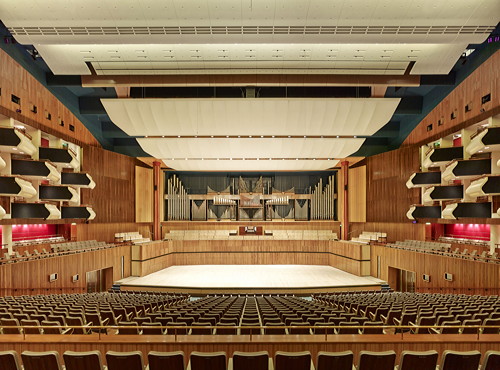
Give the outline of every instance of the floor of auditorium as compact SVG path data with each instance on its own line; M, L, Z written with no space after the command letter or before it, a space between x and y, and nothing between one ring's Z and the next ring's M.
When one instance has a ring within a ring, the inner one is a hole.
M129 277L118 282L123 290L176 291L207 294L212 293L305 293L341 290L379 290L384 281L371 277L360 277L330 266L300 265L194 265L190 266L173 266L148 275L143 277Z

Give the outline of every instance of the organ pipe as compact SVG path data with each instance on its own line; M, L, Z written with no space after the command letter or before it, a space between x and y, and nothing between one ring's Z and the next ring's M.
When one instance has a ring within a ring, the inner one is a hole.
M323 179L320 179L319 183L315 185L311 193L311 219L316 220L333 220L335 216L334 205L335 194L334 183L334 175L330 175L324 187L323 185Z
M182 183L178 177L174 174L168 179L167 186L167 216L169 220L190 220L190 202L188 194Z

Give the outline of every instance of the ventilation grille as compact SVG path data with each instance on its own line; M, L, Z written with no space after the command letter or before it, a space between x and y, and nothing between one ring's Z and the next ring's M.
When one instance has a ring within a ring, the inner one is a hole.
M309 34L347 35L372 34L409 34L413 35L428 34L490 34L496 26L198 26L188 27L183 27L13 27L8 29L13 36L79 36L112 35L173 35L194 34L199 35L236 34L240 35L263 34L296 34L300 35Z

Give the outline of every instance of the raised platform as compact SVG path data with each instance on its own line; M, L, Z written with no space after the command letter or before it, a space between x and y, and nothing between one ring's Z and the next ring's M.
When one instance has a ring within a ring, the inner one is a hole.
M305 294L346 290L380 290L383 281L372 277L360 277L329 266L297 265L192 265L190 266L173 266L142 277L132 277L120 281L122 290L168 291L175 292L185 292L193 294L208 294L215 293L238 294L248 293L281 294Z

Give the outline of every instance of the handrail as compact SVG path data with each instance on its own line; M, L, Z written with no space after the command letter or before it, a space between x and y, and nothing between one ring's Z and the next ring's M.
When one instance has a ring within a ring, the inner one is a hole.
M74 254L86 252L90 252L103 249L107 249L116 247L121 246L125 246L128 244L124 242L119 245L115 243L109 243L103 246L99 246L87 248L69 250L65 251L44 253L41 252L37 255L31 254L30 256L12 257L8 259L0 258L0 265L20 262L24 262L46 258L57 257L70 254Z
M415 247L405 246L390 243L390 245L380 245L383 246L387 246L388 248L392 248L396 247L398 249L402 249L419 253L433 254L449 257L472 260L472 261L477 260L487 263L491 261L495 263L500 263L500 258L481 257L481 255L477 255L471 256L470 254L462 255L461 252L455 253L451 252L447 252L431 249L427 250L427 249ZM394 247L389 246L393 245Z
M317 329L321 330L328 329L410 329L462 328L475 328L473 329L495 328L500 330L500 325L411 325L371 325L367 326L359 325L347 325L343 326L337 325L323 325L319 326L313 325L275 325L271 326L259 325L235 325L231 326L227 325L221 326L213 325L193 326L183 325L161 326L157 325L153 326L137 325L99 325L101 326L87 325L40 325L36 326L32 325L0 325L0 329L7 328L26 329L39 328L66 329L70 328L77 329L118 329L122 328L127 329L177 329L181 330L192 329L267 329Z

